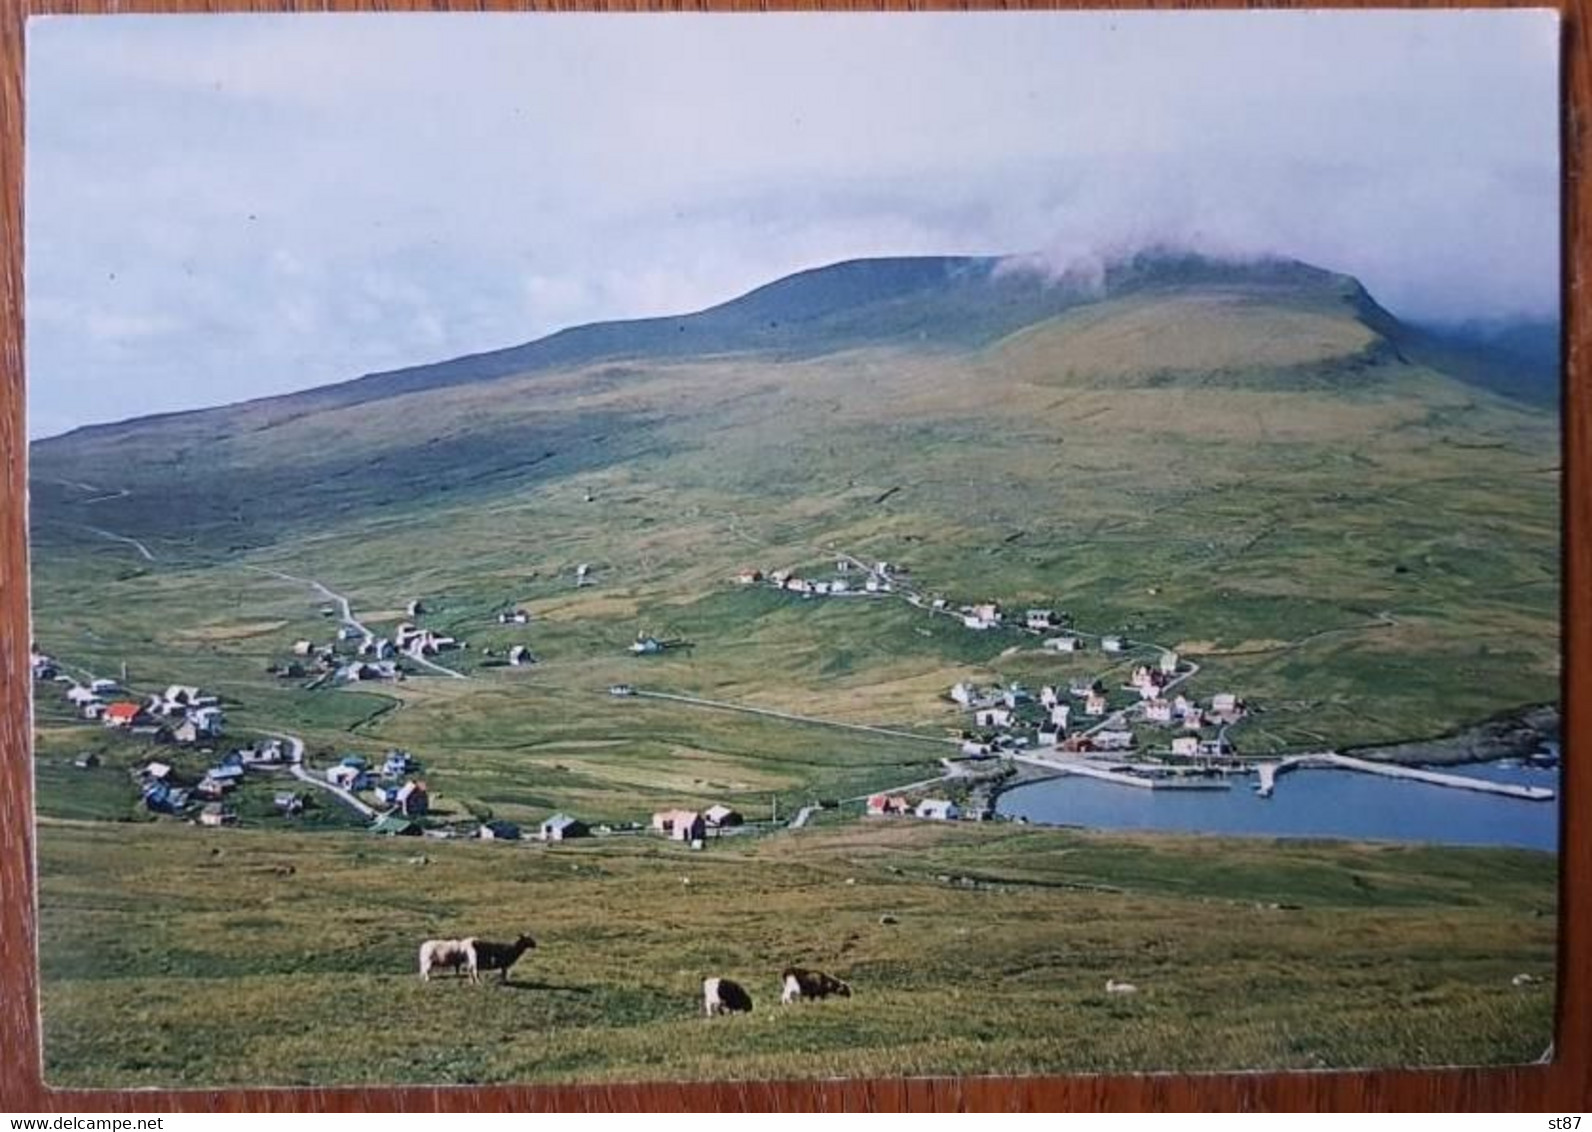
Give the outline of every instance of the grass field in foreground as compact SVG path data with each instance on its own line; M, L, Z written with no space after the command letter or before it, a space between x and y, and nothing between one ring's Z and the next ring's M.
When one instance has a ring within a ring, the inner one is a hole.
M612 1080L1293 1068L1517 1062L1538 1058L1551 1037L1556 871L1552 855L1518 851L1095 835L997 825L948 827L885 820L713 843L701 853L638 837L549 846L47 821L40 827L41 944L47 1080L62 1087ZM525 929L539 939L506 986L418 981L414 954L422 938L473 933L504 940ZM817 966L852 981L855 998L780 1008L776 973L789 962ZM749 1017L702 1019L699 981L709 973L734 977L750 987L758 1007ZM1135 996L1106 995L1109 977L1136 983Z

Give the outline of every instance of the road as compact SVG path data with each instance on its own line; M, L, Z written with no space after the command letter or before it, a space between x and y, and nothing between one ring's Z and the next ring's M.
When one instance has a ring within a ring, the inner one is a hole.
M280 739L288 743L290 748L289 772L297 779L309 785L333 794L346 804L364 816L374 819L380 816L378 812L349 791L314 775L303 766L305 744L299 737L286 733L266 733L268 737Z
M352 793L321 778L317 778L304 768L301 763L293 763L290 768L290 772L293 776L306 784L326 791L333 794L346 804L365 816L374 819L379 816L376 810L360 800Z
M319 581L261 567L245 565L243 569L311 587L339 607L341 623L353 628L364 636L373 638L377 635L354 616L348 597L334 591ZM467 675L425 658L405 653L406 657L423 667L452 678L463 680L468 679Z

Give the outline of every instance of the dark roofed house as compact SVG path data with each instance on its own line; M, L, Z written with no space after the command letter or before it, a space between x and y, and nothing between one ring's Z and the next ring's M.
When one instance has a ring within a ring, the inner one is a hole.
M371 832L391 836L419 836L422 832L421 826L414 821L401 817L396 814L387 814L379 818L369 827Z
M521 840L521 830L519 826L512 822L500 819L485 822L481 827L478 835L481 839L490 840Z
M543 841L560 841L588 835L589 830L586 824L567 814L560 813L552 816L542 823L540 829L540 836Z

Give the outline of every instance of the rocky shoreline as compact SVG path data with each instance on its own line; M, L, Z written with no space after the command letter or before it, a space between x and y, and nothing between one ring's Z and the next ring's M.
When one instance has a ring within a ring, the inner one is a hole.
M1407 765L1448 766L1526 757L1540 750L1548 742L1559 743L1561 731L1561 718L1557 705L1536 705L1491 718L1452 735L1372 747L1344 748L1341 753L1359 758Z

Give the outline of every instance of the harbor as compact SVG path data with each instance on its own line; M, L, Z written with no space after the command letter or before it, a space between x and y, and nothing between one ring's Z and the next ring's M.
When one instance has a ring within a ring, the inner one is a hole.
M1139 776L1068 765L1039 758L1026 762L1024 774L1045 774L1042 781L1015 782L996 799L996 814L1009 819L1092 829L1247 837L1318 838L1477 846L1505 846L1551 852L1558 846L1558 767L1501 760L1468 764L1434 780L1438 772L1371 763L1369 771L1352 765L1365 762L1301 761L1288 768L1289 783L1276 790L1276 768L1255 772L1251 780L1257 789L1146 788ZM1260 795L1261 772L1272 783L1274 794Z

